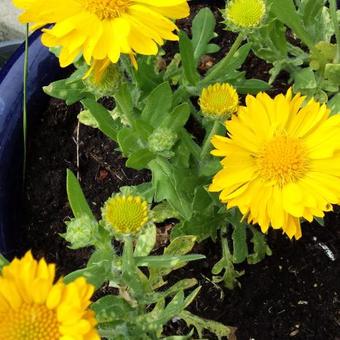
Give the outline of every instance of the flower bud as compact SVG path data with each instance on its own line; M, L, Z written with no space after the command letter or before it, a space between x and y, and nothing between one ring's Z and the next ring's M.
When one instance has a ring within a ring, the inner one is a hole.
M86 215L84 215L78 218L74 218L67 222L66 221L67 229L66 233L60 235L67 241L71 244L70 248L75 249L82 248L93 245L95 241L97 230L98 232L98 222Z

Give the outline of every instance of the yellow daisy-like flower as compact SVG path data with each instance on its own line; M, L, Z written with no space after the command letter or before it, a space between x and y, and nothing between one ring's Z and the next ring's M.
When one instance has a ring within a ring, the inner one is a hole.
M203 89L198 102L202 112L205 116L217 119L221 119L224 120L228 118L237 111L239 100L237 92L234 87L227 83L216 83L207 87Z
M102 216L106 226L109 230L116 234L121 234L125 235L132 234L137 234L147 223L149 219L148 209L148 205L146 201L139 196L128 196L117 194L106 201L106 202L102 210Z
M187 0L61 0L13 0L15 5L25 11L20 17L21 23L33 23L35 28L49 23L55 25L50 29L45 29L42 38L43 44L49 47L61 46L60 63L63 67L69 65L79 54L83 54L87 63L91 64L92 60L102 60L107 58L113 63L117 62L121 53L132 55L136 53L146 55L155 55L158 51L158 45L162 45L165 40L179 40L174 32L178 27L170 20L183 18L189 15L189 8Z
M33 259L31 252L27 252L23 259L15 259L8 265L4 267L0 276L0 339L5 340L97 340L101 340L95 328L96 322L93 312L88 309L91 297L94 291L94 287L86 282L84 278L79 278L68 284L64 284L62 280L55 282L55 265L46 263L44 259L37 261Z
M229 137L214 136L212 142L216 149L212 151L212 155L225 157L221 163L224 168L215 175L208 191L220 192L220 199L228 208L238 207L249 223L258 223L264 233L271 226L276 229L282 229L290 237L301 238L300 217L312 222L314 216L323 218L324 212L332 209L332 204L339 204L340 198L340 115L330 116L330 109L312 99L303 107L304 98L299 93L293 97L290 89L286 95L280 94L273 99L263 92L255 97L248 95L246 99L246 105L239 108L238 115L226 122Z
M264 0L230 0L226 7L225 14L228 23L234 27L240 29L251 29L256 27L260 25L266 13L266 5Z

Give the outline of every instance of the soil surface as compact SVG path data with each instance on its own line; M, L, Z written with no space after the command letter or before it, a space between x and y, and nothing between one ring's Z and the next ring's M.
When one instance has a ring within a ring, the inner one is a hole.
M230 291L211 283L211 268L220 259L220 246L208 240L197 246L196 252L206 254L207 260L193 263L174 273L170 280L176 280L186 277L196 277L202 287L200 295L190 307L192 312L237 328L236 337L241 340L300 339L340 340L340 262L340 209L335 209L335 212L327 214L324 228L316 223L303 226L303 237L295 243L277 232L270 232L267 239L274 254L256 265L241 265L236 269L245 270L245 274L239 279L240 287ZM35 256L39 257L44 256L50 261L57 262L59 273L64 274L85 265L91 249L77 251L69 250L59 234L65 231L64 221L72 216L67 200L65 187L66 167L79 174L85 194L93 210L99 216L101 204L114 192L118 192L120 186L138 184L150 180L149 171L135 171L125 167L125 160L117 150L116 144L108 139L99 131L82 125L78 126L76 116L80 109L79 104L68 107L59 100L51 99L49 107L36 121L30 131L26 184L25 209L25 222L21 228L16 254L21 255L28 249L32 249ZM251 54L248 58L244 66L248 78L253 77L268 80L270 66ZM223 55L235 38L234 34L225 32L220 24L218 43L223 45L221 52L212 59L214 63ZM187 333L187 329L180 321L170 322L165 331L171 335ZM283 74L275 83L273 93L287 90L287 77ZM222 20L216 6L211 5L219 23ZM179 23L182 28L188 30L190 23L186 20ZM206 334L207 339L216 339L212 334ZM198 9L203 6L194 6L193 15ZM108 107L112 103L107 99L104 103ZM79 169L76 165L79 158ZM79 149L77 158L77 144Z

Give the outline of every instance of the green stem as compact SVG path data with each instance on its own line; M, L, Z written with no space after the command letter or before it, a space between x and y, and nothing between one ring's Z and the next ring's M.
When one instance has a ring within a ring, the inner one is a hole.
M221 124L219 120L215 120L211 129L209 133L205 139L204 143L202 147L200 157L202 162L205 159L209 152L211 148L211 141L212 137L216 134L218 129Z
M241 45L245 37L244 33L239 33L239 34L230 49L226 55L203 80L204 83L206 83L216 79L216 77L220 74L223 69L226 69L231 59L234 55Z
M221 240L222 252L222 256L227 260L228 264L232 263L232 257L229 248L228 241L226 235L227 231L227 227L225 226L221 228Z
M334 60L335 65L336 64L340 63L340 29L337 18L337 7L336 0L329 0L329 8L331 19L332 20L335 32L336 41L337 49L336 56Z
M26 24L25 45L24 60L23 81L23 147L24 151L23 160L23 181L25 181L26 168L27 150L27 86L28 64L28 42L29 28L29 24Z
M128 262L128 263L132 263L133 261L133 241L131 236L128 236L124 237L124 242L123 255Z

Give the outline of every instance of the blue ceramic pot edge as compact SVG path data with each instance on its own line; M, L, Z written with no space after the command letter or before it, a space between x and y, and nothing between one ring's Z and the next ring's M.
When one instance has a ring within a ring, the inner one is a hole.
M23 158L22 125L23 77L24 49L24 44L22 44L2 68L0 72L0 252L6 256L10 257L17 252L16 246L21 237L18 233L23 214L22 199L22 162ZM56 57L50 53L46 47L42 46L40 39L41 32L37 31L32 34L29 38L29 52L27 93L28 119L31 119L45 108L48 97L42 92L42 87L59 78L62 73Z

